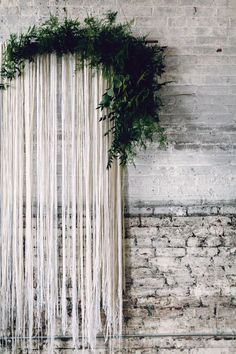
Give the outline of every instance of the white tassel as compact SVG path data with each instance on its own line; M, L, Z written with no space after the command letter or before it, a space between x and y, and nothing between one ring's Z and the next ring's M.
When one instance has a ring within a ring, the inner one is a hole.
M103 332L107 340L110 335L120 336L122 332L122 239L123 235L122 206L122 169L117 159L107 170L108 153L112 138L104 135L112 123L106 120L99 122L102 113L96 109L108 84L103 78L102 70L91 69L86 61L81 70L76 70L77 60L75 55L65 55L60 59L52 54L37 57L34 63L27 62L23 75L11 81L8 89L0 92L0 221L0 334L2 338L10 336L15 338L13 342L13 352L17 347L33 349L32 341L34 336L48 336L48 351L53 352L55 336L67 335L72 336L74 348L96 348L96 337ZM0 65L4 46L0 45ZM27 337L29 341L24 341L22 337Z

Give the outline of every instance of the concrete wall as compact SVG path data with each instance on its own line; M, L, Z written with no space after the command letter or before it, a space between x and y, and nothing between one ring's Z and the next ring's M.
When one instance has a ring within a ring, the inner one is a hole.
M125 333L159 333L228 332L236 330L235 296L236 272L235 266L236 244L235 222L236 186L236 0L38 0L0 0L0 40L6 39L11 32L16 32L48 18L49 14L83 18L89 12L99 16L108 10L118 10L120 21L134 19L134 33L139 34L149 34L149 39L159 39L161 45L168 46L166 61L167 66L165 79L173 81L163 90L162 97L165 104L161 116L162 125L166 127L169 144L167 150L159 150L157 141L150 145L146 151L139 151L135 161L136 167L129 166L125 178L126 208L128 215L126 233L126 255L127 289L125 295ZM216 337L152 338L143 336L124 340L122 352L132 353L191 354L236 354L236 340ZM70 343L58 343L58 348L66 348L69 354Z

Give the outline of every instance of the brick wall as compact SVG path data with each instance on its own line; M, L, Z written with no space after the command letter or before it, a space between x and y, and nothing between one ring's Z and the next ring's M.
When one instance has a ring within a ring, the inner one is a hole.
M235 332L236 324L236 309L235 305L236 285L236 274L235 259L236 249L235 226L235 216L218 215L212 216L165 216L155 215L130 217L127 221L126 244L126 282L125 319L126 323L125 332L134 334L168 334L229 333ZM132 353L138 353L141 345L145 350L140 353L186 353L197 354L236 353L236 340L210 337L164 338L144 338L126 339L126 345L130 347Z
M173 210L172 215L151 213L147 216L139 214L126 216L125 258L126 266L126 287L124 293L124 317L123 332L125 336L120 344L114 340L112 353L134 353L142 354L146 353L173 354L236 354L236 348L236 264L235 260L236 252L236 209L229 214L219 213L209 216L205 216L194 213L190 216L179 216ZM73 352L73 346L71 340L56 340L55 354L64 353L68 354ZM109 353L109 343L105 345L100 338L95 354ZM45 344L40 340L40 345L47 353Z
M236 208L225 214L223 209L212 215L204 215L205 210L200 217L199 209L189 215L187 210L184 216L178 216L179 210L172 210L172 214L163 214L163 210L155 214L151 212L147 215L140 214L133 210L133 215L126 216L126 234L124 242L125 266L124 319L123 329L124 337L119 344L116 340L112 340L114 346L111 353L119 354L123 353L142 354L146 353L173 354L236 354L236 348L236 231ZM70 354L74 352L73 345L70 339L66 340L57 339L55 343L55 354L65 353ZM93 353L100 354L109 353L109 342L106 345L100 337L97 348ZM43 354L47 353L46 344L42 340L34 342L36 349L38 344ZM27 354L27 346L23 349L18 353ZM80 351L77 353L88 354L90 350Z
M107 10L117 10L121 21L134 18L134 33L139 34L149 34L149 39L159 39L161 44L168 46L166 57L167 71L164 79L173 81L162 92L164 104L160 120L167 131L169 144L168 149L159 151L156 141L144 151L139 151L135 162L137 167L129 166L125 178L126 209L127 213L126 252L127 289L125 295L125 332L149 334L166 333L212 333L236 331L235 300L236 279L235 258L236 253L235 234L236 153L236 0L55 0L0 0L0 40L6 39L11 32L16 32L48 18L49 14L82 18L89 12L99 16ZM191 354L236 354L236 342L234 338L200 337L164 337L158 338L142 337L124 339L122 352L132 353ZM71 346L69 342L59 342L58 351L69 353Z

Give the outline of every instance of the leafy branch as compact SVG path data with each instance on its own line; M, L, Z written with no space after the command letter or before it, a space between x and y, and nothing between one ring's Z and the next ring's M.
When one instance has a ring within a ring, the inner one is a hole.
M148 45L146 38L137 38L133 36L130 27L130 23L116 24L116 12L109 12L102 20L88 15L83 24L78 21L66 18L62 23L57 17L52 17L40 26L31 26L27 32L19 35L12 34L8 40L4 54L1 72L2 83L0 85L0 89L6 88L10 80L23 72L26 60L33 61L35 56L48 53L55 53L60 56L67 53L77 53L81 66L86 59L91 67L100 67L111 86L104 93L98 108L104 112L108 110L108 114L104 115L102 119L108 119L114 123L114 127L106 133L112 135L112 143L109 151L108 168L112 163L113 159L119 157L122 165L133 159L136 146L146 147L146 141L152 141L154 134L158 134L161 145L166 143L166 137L164 131L159 124L159 112L162 104L158 94L162 86L158 81L164 71L164 47L157 45Z

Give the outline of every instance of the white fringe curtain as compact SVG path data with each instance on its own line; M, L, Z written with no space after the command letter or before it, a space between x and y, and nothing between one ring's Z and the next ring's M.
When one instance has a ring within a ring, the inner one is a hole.
M106 119L100 123L101 112L96 109L108 84L103 78L101 70L92 70L85 64L81 70L76 70L77 61L75 55L64 55L61 59L53 54L36 57L34 63L26 62L24 74L11 81L8 89L0 91L0 338L12 337L13 348L32 348L32 339L36 336L47 336L49 350L53 350L55 336L72 336L74 347L96 347L96 336L100 333L104 333L106 337L113 335L121 335L122 328L122 173L119 161L115 160L110 169L106 168L111 137L103 136L110 126ZM4 49L4 45L0 45L0 59Z

